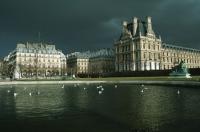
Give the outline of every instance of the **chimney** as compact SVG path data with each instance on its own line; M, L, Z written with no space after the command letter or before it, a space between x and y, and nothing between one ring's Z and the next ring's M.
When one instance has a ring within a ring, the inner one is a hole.
M124 34L127 30L127 21L123 21L123 32Z
M133 36L135 36L138 24L138 20L135 16L133 19Z
M147 18L147 33L152 33L152 24L151 17L149 15Z
M159 39L161 40L161 35L159 35Z

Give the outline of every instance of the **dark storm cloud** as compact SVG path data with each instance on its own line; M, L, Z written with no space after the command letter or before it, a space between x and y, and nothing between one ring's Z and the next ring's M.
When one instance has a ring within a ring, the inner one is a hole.
M164 42L185 46L199 48L199 44L200 18L198 14L200 11L200 4L199 0L125 0L50 0L0 0L0 42L2 47L4 45L4 50L2 50L0 55L6 55L11 50L15 48L17 42L38 41L37 33L41 31L41 39L46 42L51 42L56 44L59 49L62 49L67 52L108 47L113 47L113 41L119 37L121 30L121 24L124 19L130 21L135 16L143 18L147 16L152 16L154 30L161 35Z

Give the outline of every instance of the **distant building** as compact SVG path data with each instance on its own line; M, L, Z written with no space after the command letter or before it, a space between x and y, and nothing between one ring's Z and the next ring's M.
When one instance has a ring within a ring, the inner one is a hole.
M135 17L131 20L133 21L129 23L125 21L123 22L123 26L122 33L118 41L116 41L114 45L115 47L115 69L117 72L130 71L134 71L155 70L159 70L170 69L176 65L183 61L186 63L188 68L199 68L200 66L200 50L178 46L171 45L163 43L160 36L157 36L153 30L152 25L151 17L147 17L146 21L143 21Z
M3 72L4 63L3 59L0 59L0 76L2 76Z
M17 45L16 49L11 52L10 53L6 58L10 67L10 69L12 72L12 76L17 79L22 78L29 78L36 77L41 78L45 77L58 76L65 75L66 71L66 60L65 56L62 52L62 51L56 49L55 45L46 44L42 43L28 43L24 44L17 44Z
M71 75L84 74L88 74L88 71L89 59L91 55L90 51L86 51L88 52L76 52L69 54L67 54L67 73Z
M162 46L162 50L161 54L162 58L161 63L162 61L161 69L170 69L179 64L180 64L181 61L184 61L186 64L188 69L189 68L200 68L200 50L196 49L189 48L178 46L167 44L163 43Z
M114 55L114 51L111 49L102 49L94 51L79 52L75 52L67 55L67 63L68 71L67 69L68 74L76 74L74 75L83 74L95 74L113 72L114 70L114 59L115 61Z
M95 74L110 73L115 71L115 66L114 68L115 62L115 60L114 51L115 50L107 48L109 49L101 49L97 51L90 57L89 62L89 70L90 74Z

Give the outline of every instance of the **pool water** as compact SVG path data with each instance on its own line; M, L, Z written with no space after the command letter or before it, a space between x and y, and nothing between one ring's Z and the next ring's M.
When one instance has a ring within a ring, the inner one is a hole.
M56 85L16 85L0 86L0 130L8 132L78 132L135 132L139 131L148 132L179 132L198 131L200 124L200 89L187 87L165 86L149 86L126 84L70 84L68 85L58 84Z

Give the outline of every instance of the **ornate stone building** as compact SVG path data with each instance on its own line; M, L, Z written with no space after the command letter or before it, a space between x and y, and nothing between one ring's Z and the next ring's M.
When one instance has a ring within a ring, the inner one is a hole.
M146 21L143 21L135 17L131 20L133 21L129 23L125 21L123 22L123 26L121 35L118 41L116 41L114 45L115 47L115 70L119 72L126 71L134 71L155 70L159 70L170 69L176 65L182 61L180 60L182 60L186 62L188 67L191 68L196 68L200 67L200 50L171 45L163 43L160 36L157 36L153 30L152 25L151 17L147 17Z
M171 45L163 43L162 46L162 62L161 69L170 69L181 62L182 61L184 61L187 65L188 68L200 68L200 50L189 48L179 46Z
M62 51L56 49L55 45L44 44L42 43L28 43L24 44L17 44L17 45L16 49L11 52L10 53L7 57L7 60L11 70L13 74L13 77L17 79L22 78L27 78L36 77L41 78L45 77L58 76L65 75L66 71L66 58Z

